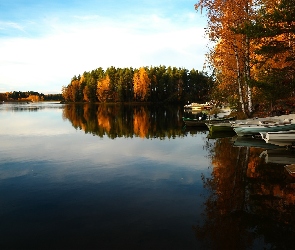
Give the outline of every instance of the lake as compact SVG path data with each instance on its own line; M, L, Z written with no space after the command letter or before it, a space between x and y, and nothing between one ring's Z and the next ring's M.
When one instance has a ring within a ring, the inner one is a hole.
M284 172L284 165L295 162L294 151L266 144L257 139L238 140L234 137L221 136L214 138L205 128L186 128L182 121L184 113L181 107L125 105L70 105L46 102L34 103L0 103L0 240L0 249L276 249L292 249L295 232L295 181Z

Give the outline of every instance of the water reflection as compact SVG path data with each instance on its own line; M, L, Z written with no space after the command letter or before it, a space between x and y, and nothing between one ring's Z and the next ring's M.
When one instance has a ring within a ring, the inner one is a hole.
M85 133L91 133L100 137L106 135L110 138L125 137L132 137L134 136L142 138L158 138L162 139L169 138L182 137L183 133L182 108L178 106L170 106L166 107L158 106L144 106L140 105L136 106L126 105L95 105L91 104L81 105L74 104L72 105L67 105L63 112L63 117L69 120L76 129L81 129L85 131Z
M137 107L126 106L120 107L115 105L107 107L84 105L68 105L65 110L50 108L38 109L38 112L1 110L0 141L0 204L1 234L0 249L119 249L123 247L127 249L188 249L197 248L199 242L195 239L192 227L195 221L202 221L199 211L204 199L201 178L201 173L209 173L208 162L203 146L207 133L184 131L180 111L172 109Z
M0 137L1 141L0 148L1 160L0 164L1 238L0 246L12 246L21 249L28 245L30 249L36 247L72 249L98 248L111 249L127 246L131 249L292 249L295 232L295 181L284 172L284 164L293 163L295 158L294 151L277 146L273 147L256 138L237 138L231 134L209 134L207 130L191 127L185 129L182 119L182 109L178 107L161 107L106 105L70 105L48 108L44 107L33 113L23 109L21 113L1 107Z
M24 102L10 102L0 103L4 105L1 105L0 108L0 113L1 111L20 112L35 112L39 110L50 109L63 109L64 105L61 104L57 102L26 102L22 101Z
M262 147L257 146L257 142L251 147L246 144L242 146L236 147L231 138L224 138L209 142L207 146L210 150L210 156L213 166L213 170L210 176L203 176L204 187L211 193L205 204L205 223L195 225L196 238L203 242L204 248L211 249L292 249L294 244L292 240L295 235L295 180L289 178L284 171L282 159L293 159L294 151L288 151L283 153L282 149L264 149L265 144L260 144ZM281 157L280 162L276 163L278 159L272 161L268 155L268 153ZM239 138L242 140L247 138Z

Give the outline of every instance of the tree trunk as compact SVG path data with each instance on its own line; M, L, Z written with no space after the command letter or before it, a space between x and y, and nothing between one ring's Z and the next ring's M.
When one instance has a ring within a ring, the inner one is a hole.
M245 74L245 78L247 93L248 106L248 110L249 114L251 114L253 110L252 103L252 93L250 85L251 76L250 71L250 39L248 35L246 33L245 38ZM249 7L247 2L245 10L248 17L249 15Z
M239 94L239 100L241 104L242 112L246 113L245 112L245 104L244 104L242 88L241 83L241 78L240 67L239 58L237 50L237 46L235 45L234 44L234 49L236 61L236 63L237 71L236 69L237 75L238 90Z

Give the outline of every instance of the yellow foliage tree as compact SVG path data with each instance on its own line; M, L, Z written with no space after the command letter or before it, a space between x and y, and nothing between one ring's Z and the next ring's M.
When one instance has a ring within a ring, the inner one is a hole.
M210 11L207 12L208 20L208 27L207 31L209 38L217 44L212 50L209 56L209 61L217 71L221 77L219 83L221 84L220 89L235 91L236 96L239 96L239 100L242 110L245 112L251 113L253 109L252 104L252 90L249 84L252 76L251 59L254 49L253 44L247 34L237 34L234 30L245 26L252 21L256 14L256 1L248 0L226 0L222 1L218 0L200 0L195 6L196 9L206 8Z
M100 102L106 102L108 100L110 93L110 79L109 75L106 75L106 77L102 79L97 82L97 97Z
M150 84L151 82L146 71L143 67L141 67L138 72L135 72L133 78L133 82L134 98L135 100L146 101L149 96L150 92Z

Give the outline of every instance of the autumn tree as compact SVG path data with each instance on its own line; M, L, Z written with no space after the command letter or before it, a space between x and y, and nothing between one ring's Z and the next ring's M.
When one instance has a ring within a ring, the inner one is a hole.
M100 102L106 102L108 99L110 95L110 80L109 75L106 75L106 77L102 79L97 82L97 97Z
M256 85L263 90L265 97L272 101L274 101L279 98L289 97L290 95L294 95L295 55L295 2L288 0L264 0L257 17L254 22L237 30L237 33L246 34L256 40L256 57L255 66L257 70L256 77Z
M201 0L194 6L198 10L203 8L207 9L208 23L207 33L209 37L215 44L208 56L210 62L216 70L219 82L221 86L220 89L230 90L236 93L242 110L249 114L253 111L251 80L251 63L253 51L252 42L248 34L237 34L235 31L236 28L245 26L252 21L256 13L257 4L256 1L248 0L227 0L223 1L217 0Z
M138 72L135 72L133 78L133 82L134 98L135 100L146 101L149 96L150 92L150 82L151 82L146 71L144 67L141 67Z

